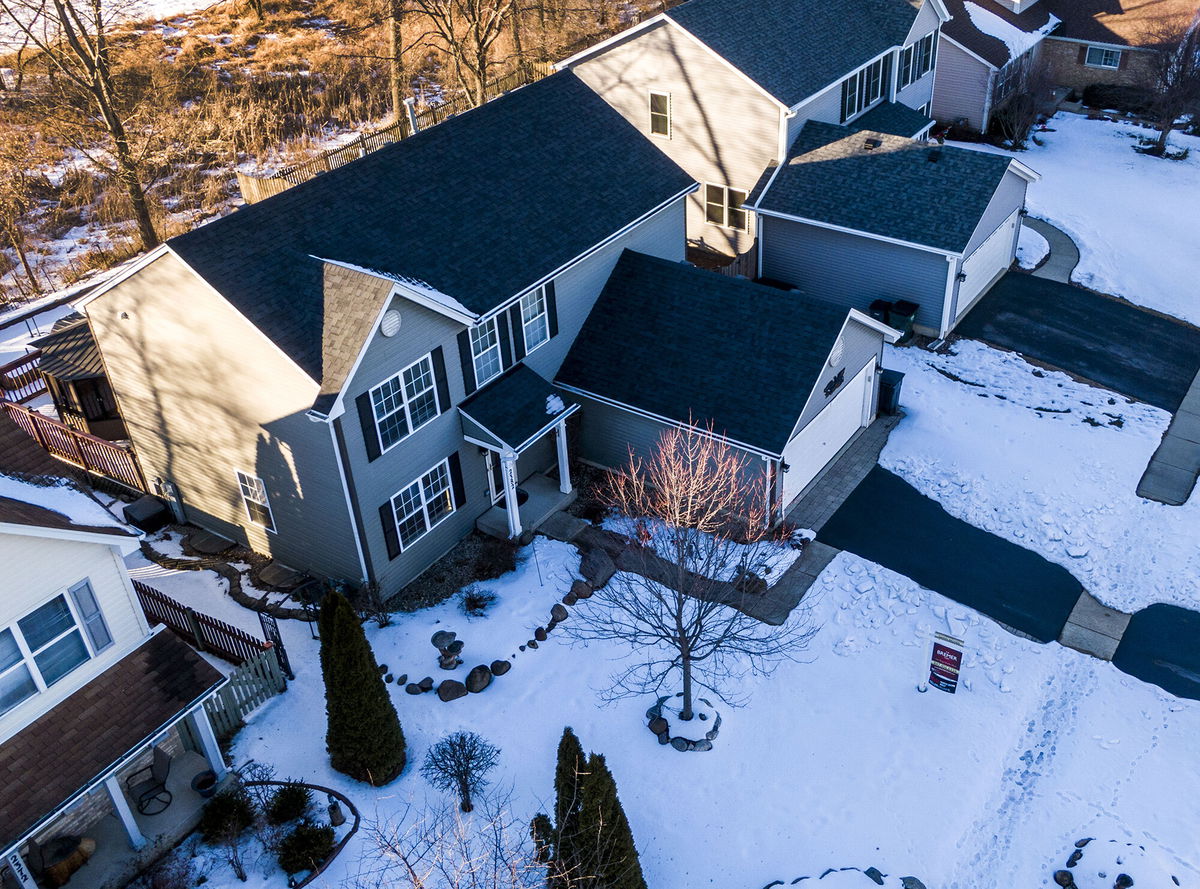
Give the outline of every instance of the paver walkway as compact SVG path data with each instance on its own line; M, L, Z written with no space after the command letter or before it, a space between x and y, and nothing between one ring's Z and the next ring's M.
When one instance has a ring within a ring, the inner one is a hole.
M1084 590L1075 605L1059 638L1060 644L1107 661L1112 661L1122 637L1130 622L1130 615L1107 607Z
M1197 373L1188 392L1181 403L1139 483L1137 490L1139 496L1175 506L1183 505L1190 497L1200 474L1200 373Z
M1030 216L1022 220L1022 225L1026 226L1044 237L1048 243L1050 251L1049 256L1039 268L1032 272L1033 276L1066 283L1071 283L1071 273L1080 261L1080 253L1075 243L1065 232L1042 219Z

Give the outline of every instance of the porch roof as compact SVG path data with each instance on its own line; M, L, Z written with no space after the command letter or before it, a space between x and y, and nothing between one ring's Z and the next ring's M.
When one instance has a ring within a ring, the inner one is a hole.
M551 426L579 408L566 393L553 387L551 383L523 364L519 364L458 406L464 420L464 434L472 438L479 438L481 430L498 448L520 451Z
M81 316L69 316L55 325L50 333L33 341L32 344L43 351L38 367L42 373L63 381L71 381L105 376L99 350L86 320Z
M183 716L224 681L220 673L174 635L164 630L151 636L129 654L0 746L0 810L4 815L0 828L0 851L18 843L81 792L116 768L127 754L150 742L155 735Z

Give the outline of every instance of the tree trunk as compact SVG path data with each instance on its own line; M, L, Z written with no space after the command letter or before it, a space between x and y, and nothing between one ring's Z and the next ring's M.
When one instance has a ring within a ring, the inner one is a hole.
M1151 152L1158 156L1163 156L1166 151L1170 132L1173 126L1174 116L1161 124L1155 145Z
M24 234L19 224L14 220L8 231L9 238L16 253L23 270L30 283L32 290L35 294L41 294L43 291L30 262L24 246Z
M159 246L160 240L154 226L145 192L140 181L139 171L131 153L124 127L114 114L111 118L106 114L109 131L114 141L114 153L117 164L119 178L124 186L129 199L141 241L142 248L146 250Z
M524 54L522 42L520 1L518 0L513 0L510 10L511 14L513 34L514 50L517 61L519 67L524 63Z
M389 79L392 111L397 122L403 118L403 91L402 37L401 26L402 0L389 0L388 16L389 20Z
M685 650L682 654L681 667L683 682L683 704L680 714L681 721L690 721L693 717L692 661L690 656Z
M470 787L466 781L460 781L461 809L464 813L470 813L473 809Z

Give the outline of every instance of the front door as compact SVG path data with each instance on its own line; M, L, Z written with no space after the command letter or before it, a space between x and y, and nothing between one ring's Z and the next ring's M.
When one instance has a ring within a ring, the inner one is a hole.
M503 468L499 453L491 450L487 450L485 458L488 470L487 474L492 502L496 504L500 504L504 496Z

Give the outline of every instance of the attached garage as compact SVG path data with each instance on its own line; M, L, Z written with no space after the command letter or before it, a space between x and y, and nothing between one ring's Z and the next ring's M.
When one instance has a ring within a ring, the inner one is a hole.
M982 244L962 261L954 319L956 324L1010 267L1015 254L1020 222L1020 210L1014 210Z
M582 405L579 453L589 462L611 468L625 464L631 455L648 457L668 427L688 426L721 440L743 455L747 485L765 482L774 515L781 519L792 501L875 414L878 366L884 343L895 340L896 332L856 310L626 250L622 256L554 381Z

